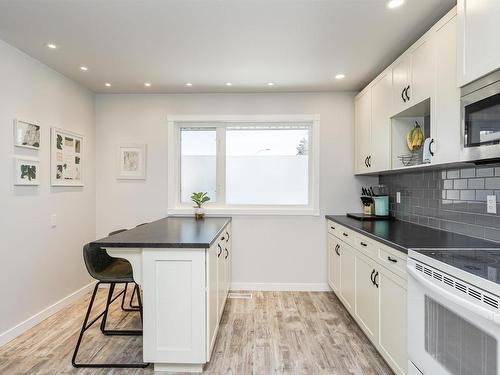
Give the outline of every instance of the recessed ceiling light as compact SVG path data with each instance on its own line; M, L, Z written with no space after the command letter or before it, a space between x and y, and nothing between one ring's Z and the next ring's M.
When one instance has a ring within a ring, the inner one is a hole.
M404 0L390 0L386 3L386 7L390 9L392 9L402 6L404 2Z
M146 87L150 87L151 85L151 83L147 82L145 82L144 85Z
M337 74L335 77L335 79L340 80L340 79L344 79L345 78L345 74Z
M57 45L56 45L52 43L48 43L46 46L50 49L57 49Z
M190 87L194 85L190 82L188 82L187 81L186 86Z
M276 85L272 82L268 82L267 85L269 86L273 86Z
M83 66L82 67L81 65L80 70L85 71L89 70L88 69L87 67Z
M105 83L106 88L107 87L111 87L112 86L111 83Z
M228 82L224 85L228 86L232 86L232 83L230 82Z

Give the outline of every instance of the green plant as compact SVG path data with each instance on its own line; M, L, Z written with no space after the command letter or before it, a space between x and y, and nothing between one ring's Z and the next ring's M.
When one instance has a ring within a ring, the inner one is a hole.
M195 207L200 208L201 208L202 204L203 204L209 201L210 199L206 192L193 192L190 198L195 203Z

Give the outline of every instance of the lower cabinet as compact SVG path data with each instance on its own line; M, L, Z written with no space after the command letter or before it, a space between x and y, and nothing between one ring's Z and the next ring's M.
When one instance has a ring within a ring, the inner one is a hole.
M378 331L379 284L376 283L376 278L378 275L377 267L375 262L360 254L355 257L355 277L356 281L355 294L355 315L358 319L368 337L372 340L376 339Z
M335 223L329 223L340 229L338 233L347 233L351 241L349 245L346 241L330 231L328 235L328 280L331 287L361 328L377 349L394 372L399 375L407 375L407 312L406 308L407 288L405 268L402 262L406 262L406 255L395 250L342 227ZM398 259L398 262L387 262L383 261L389 256L393 259ZM364 246L360 244L370 244L370 246Z
M398 276L396 276L389 272L381 272L379 276L379 322L380 332L378 338L378 346L383 355L386 360L396 372L402 374L406 373L407 365L407 298L406 281Z
M218 241L208 249L206 254L207 272L206 281L207 299L207 361L209 361L215 342L220 322L224 309L231 282L231 237L230 224L219 237Z

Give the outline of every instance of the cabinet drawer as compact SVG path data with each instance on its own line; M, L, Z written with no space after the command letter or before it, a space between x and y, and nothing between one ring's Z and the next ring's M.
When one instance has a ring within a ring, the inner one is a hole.
M388 269L397 274L405 278L406 280L406 257L393 254L395 253L384 248L378 248L378 262L383 265Z
M328 232L333 235L338 236L339 234L339 230L340 226L336 223L329 220L328 221Z
M361 252L366 255L373 259L376 259L377 255L377 248L376 244L372 242L365 237L363 236L355 235L354 238L354 247Z

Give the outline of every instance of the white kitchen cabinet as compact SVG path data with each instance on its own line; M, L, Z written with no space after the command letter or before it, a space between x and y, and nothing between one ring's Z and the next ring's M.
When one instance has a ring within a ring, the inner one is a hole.
M500 1L496 0L458 0L457 4L458 24L458 72L457 76L458 86L462 86L500 68L500 50L499 46L500 24Z
M384 357L394 371L398 374L406 374L407 370L407 316L406 303L407 293L406 280L382 268L376 280L379 285L379 309L378 314L379 324L378 347Z
M218 265L217 248L218 242L206 251L207 267L207 359L210 360L212 350L215 343L219 320L219 313L218 309L219 305L218 276Z
M407 371L407 348L406 271L406 255L385 245L347 228L335 222L328 221L328 267L329 283L332 288L346 308L395 373L399 375L405 375ZM335 256L336 244L340 245L340 256ZM340 275L340 286L333 288L339 283L334 278L335 274Z
M392 95L394 103L392 114L395 115L431 97L434 85L434 72L435 56L432 45L433 41L431 37L426 36L415 45L398 60L395 63L392 69L393 73L393 84Z
M355 304L355 315L360 323L362 328L367 336L372 340L376 340L378 332L378 315L379 297L377 284L375 282L375 278L378 273L376 263L358 252L355 258L355 277L356 281Z
M460 157L460 146L461 140L460 129L460 91L456 83L456 78L455 74L457 65L456 44L457 46L457 18L456 15L445 22L436 32L435 36L435 43L436 53L438 57L436 63L436 86L435 98L432 104L433 124L431 131L432 137L435 141L433 146L434 154L432 160L432 164L452 163L458 161Z
M225 291L226 270L224 258L224 240L219 240L219 243L217 245L217 279L218 301L218 321L222 316L225 299L226 289Z
M340 245L339 240L335 239L335 237L329 234L328 239L328 282L331 288L336 292L338 292L340 287L340 272L341 268L340 261L340 250L339 252Z
M355 173L366 173L370 171L369 162L369 157L371 149L371 110L372 106L371 101L372 97L371 88L369 86L366 90L356 97L355 102Z
M401 56L399 60L394 63L392 68L393 80L392 90L393 104L393 114L397 114L407 108L407 104L409 97L405 94L410 85L410 69L411 59L409 54Z
M346 307L349 311L354 312L355 296L355 253L353 248L342 242L338 250L340 253L341 270L340 275L340 297L343 301Z
M391 169L391 150L390 146L391 132L391 124L392 98L391 94L392 88L392 69L387 69L373 84L372 88L371 123L371 139L369 156L370 168L370 172L377 172Z

